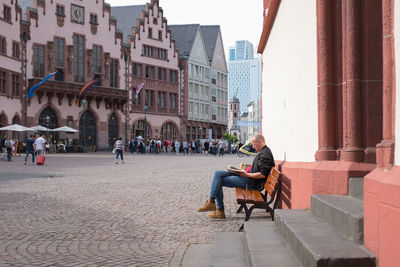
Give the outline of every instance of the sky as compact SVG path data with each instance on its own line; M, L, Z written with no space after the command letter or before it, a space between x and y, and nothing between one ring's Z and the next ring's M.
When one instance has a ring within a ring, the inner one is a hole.
M263 19L263 0L159 0L159 5L163 8L164 16L167 20L168 24L190 24L213 25L220 25L225 51L226 60L228 60L228 53L229 47L234 45L236 40L249 40L254 46L255 53L261 35ZM112 6L135 5L143 5L151 0L104 0Z

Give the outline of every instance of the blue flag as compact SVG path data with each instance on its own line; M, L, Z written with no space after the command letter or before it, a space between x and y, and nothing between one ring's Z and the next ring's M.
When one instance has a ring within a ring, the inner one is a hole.
M28 98L32 98L34 96L34 92L38 86L39 86L45 82L57 73L57 71L55 72L50 74L46 76L43 80L36 84L30 89L28 94L27 97Z

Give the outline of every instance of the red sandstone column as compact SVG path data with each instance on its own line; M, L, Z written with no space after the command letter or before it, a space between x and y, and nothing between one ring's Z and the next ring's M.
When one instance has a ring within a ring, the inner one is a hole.
M362 1L356 0L348 0L343 2L344 8L343 21L344 19L344 34L346 35L344 59L346 66L346 71L344 76L346 89L343 95L345 108L344 119L344 148L341 154L342 160L359 162L363 161L363 156L364 152L362 148L362 105L361 82L361 67L362 45L361 31L362 21Z
M394 98L393 96L394 92L394 50L393 22L394 14L394 0L382 0L382 21L383 25L382 29L383 35L383 138L382 142L377 145L377 163L380 168L388 168L393 164L394 160L394 117L393 115L395 111Z
M335 115L334 110L335 96L334 92L335 88L333 64L333 41L332 12L333 10L331 1L317 0L317 33L318 73L318 122L319 148L315 156L317 160L336 160L335 127Z

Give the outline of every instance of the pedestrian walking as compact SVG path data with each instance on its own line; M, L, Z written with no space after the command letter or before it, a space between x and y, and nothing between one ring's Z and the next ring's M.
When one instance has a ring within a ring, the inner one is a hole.
M25 145L26 154L24 162L25 166L27 164L27 160L30 153L32 156L32 163L35 163L35 153L34 144L35 142L34 137L35 136L31 135L30 136L26 141L26 147Z
M8 136L7 139L5 141L4 145L6 149L7 153L7 161L10 162L12 161L12 152L13 142Z
M44 139L44 135L40 136L37 133L36 138L36 139L34 143L34 150L36 151L37 155L44 155L45 153L45 146L46 140Z
M118 138L115 143L114 145L116 158L115 160L115 164L118 164L118 159L120 155L122 163L123 164L124 164L123 155L123 146L122 137L118 137Z

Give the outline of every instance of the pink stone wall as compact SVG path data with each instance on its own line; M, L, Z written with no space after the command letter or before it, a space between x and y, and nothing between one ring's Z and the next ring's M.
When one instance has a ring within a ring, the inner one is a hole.
M383 169L376 169L365 177L364 184L364 241L365 247L377 256L379 267L388 267L397 266L400 261L399 247L400 237L400 232L398 231L400 220L400 167L395 166L388 171Z

